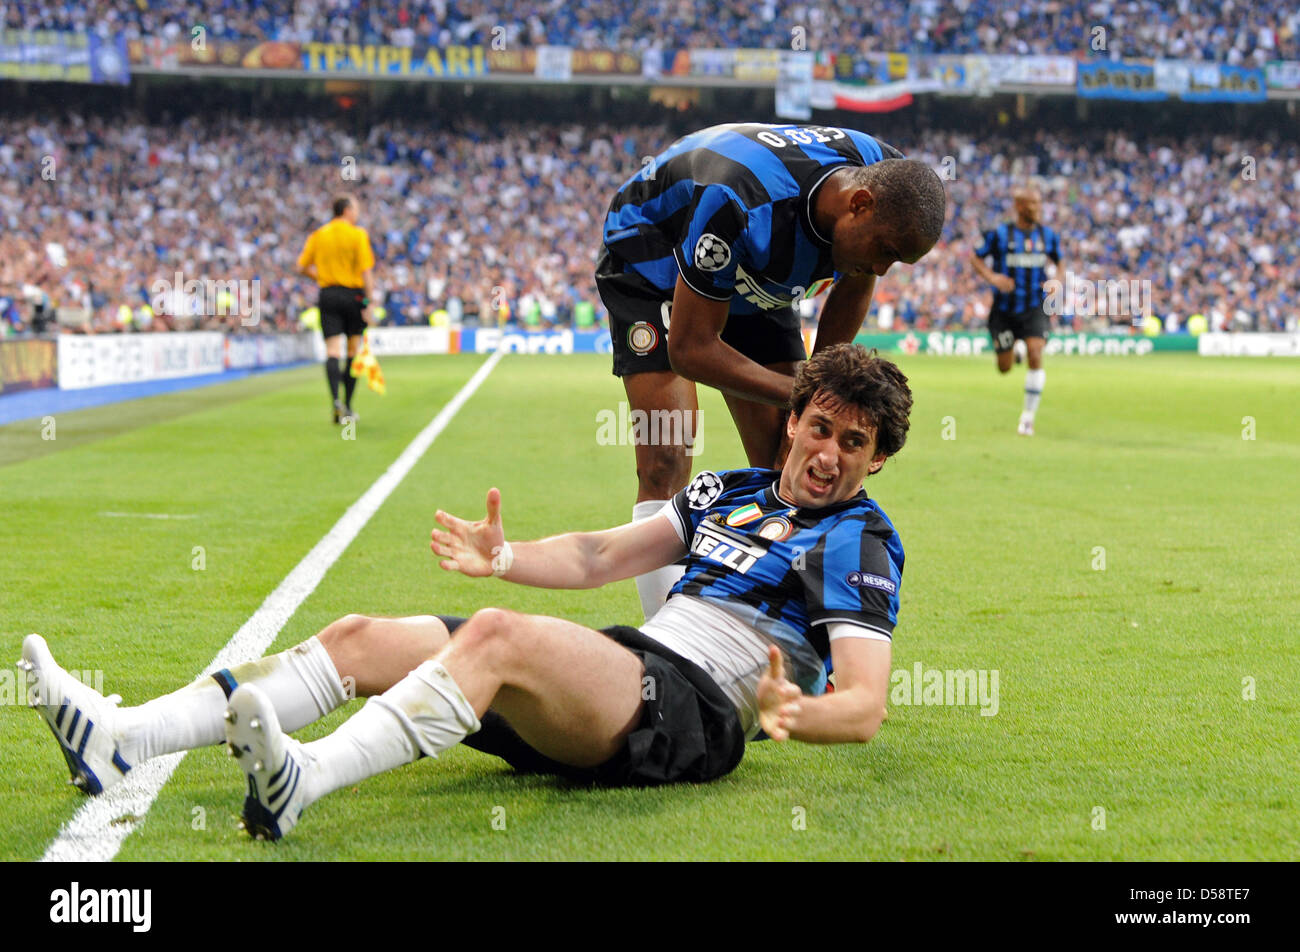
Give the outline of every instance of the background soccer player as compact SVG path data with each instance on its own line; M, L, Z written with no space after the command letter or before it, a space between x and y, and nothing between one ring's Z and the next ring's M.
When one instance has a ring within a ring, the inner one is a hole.
M350 371L351 359L358 353L368 319L370 300L373 290L371 271L375 263L367 232L356 224L359 216L359 206L354 196L340 195L333 200L333 218L325 225L312 232L298 261L299 271L316 280L320 287L319 306L321 327L327 350L325 365L333 407L334 423L357 418L351 405L356 382ZM344 388L344 400L339 399L340 380ZM344 336L348 363L344 363Z
M680 446L657 440L635 445L639 489L633 519L648 518L688 482L697 406L696 381L721 389L752 466L777 466L793 374L806 355L793 303L831 289L820 315L816 349L853 340L867 314L876 280L896 262L916 263L939 239L947 198L934 170L864 133L835 127L752 124L717 125L684 137L657 156L618 190L607 213L595 283L610 314L615 374L622 378L631 410L681 412L690 430ZM643 610L651 618L682 570L669 566L636 579Z
M981 246L971 254L971 262L978 274L995 288L988 324L994 347L998 370L1004 374L1012 368L1015 340L1024 340L1028 367L1025 379L1024 405L1018 425L1018 433L1033 436L1034 421L1045 379L1041 354L1051 325L1044 307L1046 267L1049 258L1060 271L1059 236L1041 223L1041 193L1032 186L1021 186L1013 192L1015 221L1002 224L984 233ZM992 266L985 262L985 257L992 257Z

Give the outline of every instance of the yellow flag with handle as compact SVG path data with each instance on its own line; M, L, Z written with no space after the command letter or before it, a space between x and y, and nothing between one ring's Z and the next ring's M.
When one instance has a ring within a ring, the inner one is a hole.
M378 361L371 350L369 337L367 333L361 350L353 359L351 365L351 373L353 377L358 378L364 377L370 389L382 395L386 393L386 387L383 374Z

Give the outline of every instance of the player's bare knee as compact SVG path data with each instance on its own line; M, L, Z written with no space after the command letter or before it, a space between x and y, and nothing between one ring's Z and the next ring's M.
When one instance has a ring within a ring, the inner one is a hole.
M512 635L518 631L520 616L513 612L498 608L485 608L476 612L457 630L454 642L459 650L485 651L497 653L509 650Z
M368 616L353 613L341 617L321 631L318 637L322 644L329 650L333 647L338 647L345 643L351 643L361 640L373 619Z
M318 633L317 638L329 656L336 669L344 673L355 675L356 670L371 653L365 643L365 637L373 618L358 614L350 614L337 619Z

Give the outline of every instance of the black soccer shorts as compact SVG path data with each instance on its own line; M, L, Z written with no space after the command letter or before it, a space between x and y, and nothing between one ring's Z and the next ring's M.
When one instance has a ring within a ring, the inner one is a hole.
M704 670L631 626L610 626L601 632L642 659L644 667L642 718L613 758L595 767L575 767L552 760L526 743L500 714L489 709L481 719L482 729L464 739L464 745L504 759L519 772L557 775L576 782L606 786L653 786L678 782L706 782L726 775L740 763L745 747L744 733L734 705ZM465 619L453 616L438 616L452 633Z
M1050 333L1050 320L1041 303L1014 314L997 310L991 311L988 320L988 327L996 353L1002 353L1013 349L1015 340L1036 337L1046 339Z
M672 370L668 355L667 336L672 300L642 276L625 268L621 260L602 247L595 278L598 292L609 313L614 375L620 377L643 372ZM722 340L748 358L762 365L800 361L807 358L797 315L789 307L729 319L721 335Z
M318 305L320 312L322 334L326 338L340 335L357 336L364 334L366 324L362 315L362 303L366 293L361 289L338 286L328 286L320 289Z

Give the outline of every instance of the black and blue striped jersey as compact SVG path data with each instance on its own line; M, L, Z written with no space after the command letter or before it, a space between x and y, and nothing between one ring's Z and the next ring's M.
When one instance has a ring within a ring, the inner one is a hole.
M610 205L604 224L604 246L629 270L635 271L670 301L679 272L689 287L707 298L731 301L731 314L743 315L789 307L797 299L816 296L831 285L835 276L829 237L818 233L811 212L814 193L832 171L843 166L863 166L902 155L894 148L862 132L819 125L739 123L711 127L681 138L621 186Z
M1059 266L1060 260L1059 236L1051 229L1039 224L1027 231L1008 221L984 233L982 244L974 253L981 258L993 257L992 268L996 273L1010 275L1015 280L1015 288L1009 294L995 289L992 311L1000 313L1017 314L1029 309L1043 306L1046 294L1043 285L1046 279L1045 268L1048 259Z
M746 469L717 473L703 471L665 507L688 549L687 568L669 595L695 596L723 609L777 643L791 660L791 677L807 694L823 693L832 668L827 625L844 622L891 640L897 619L904 554L899 537L888 517L863 490L848 500L822 508L796 508L778 498L778 470Z

